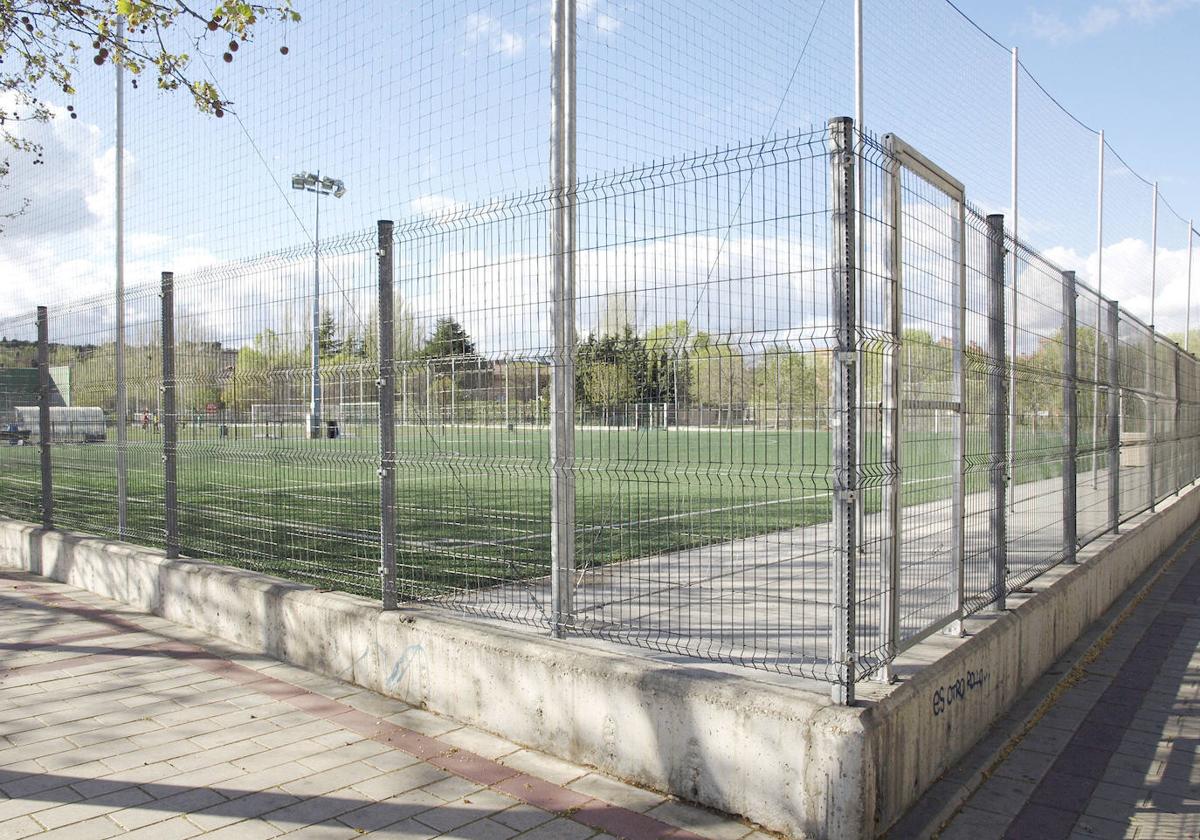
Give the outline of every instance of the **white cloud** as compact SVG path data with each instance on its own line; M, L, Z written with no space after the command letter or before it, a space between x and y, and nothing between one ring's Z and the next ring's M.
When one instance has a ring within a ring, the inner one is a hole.
M452 214L465 208L464 204L446 195L430 194L416 197L409 202L409 210L416 215L434 218Z
M35 165L31 156L13 153L8 195L30 198L26 213L8 222L0 236L0 276L5 277L5 293L0 296L0 316L31 311L36 305L53 305L105 293L115 285L115 147L105 142L99 127L83 120L71 120L65 109L54 109L55 117L46 124L25 124L14 129L43 146L45 163ZM157 281L162 270L189 271L215 261L204 248L184 247L158 234L128 230L126 243L126 286ZM137 176L137 160L126 151L126 178L131 183Z
M492 54L497 54L515 58L525 50L525 39L521 34L505 28L496 18L483 13L473 13L467 16L467 39L471 45L485 45Z
M1113 2L1092 5L1076 18L1067 18L1056 12L1033 11L1030 20L1030 32L1034 37L1056 44L1074 42L1098 35L1126 23L1152 23L1181 11L1200 5L1200 0L1118 0Z
M1105 298L1117 300L1122 309L1147 322L1151 316L1151 246L1146 240L1127 238L1103 248L1103 294ZM1186 248L1170 249L1159 246L1157 258L1157 281L1155 285L1155 327L1162 333L1182 332L1187 315L1188 256ZM1044 251L1045 257L1057 265L1077 271L1078 278L1097 289L1099 262L1095 251L1083 256L1070 248L1055 247Z

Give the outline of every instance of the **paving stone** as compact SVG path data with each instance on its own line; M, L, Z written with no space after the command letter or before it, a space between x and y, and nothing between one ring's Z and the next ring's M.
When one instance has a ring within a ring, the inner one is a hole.
M373 832L370 836L374 838L384 838L388 840L427 840L439 836L439 832L411 818Z
M184 646L149 633L120 633L111 656L63 661L68 670L40 668L47 658L36 650L18 654L39 668L27 671L25 681L0 680L0 701L29 707L0 709L0 770L8 771L2 791L28 799L0 799L0 838L31 836L84 840L114 836L178 840L199 836L261 840L275 837L346 838L369 832L374 836L421 840L437 835L464 840L507 840L511 837L617 840L577 820L534 806L481 784L509 783L523 797L562 811L592 801L618 799L642 810L676 804L659 815L667 824L697 823L708 836L741 838L751 832L749 826L645 792L390 699L237 650L189 629L120 609L123 622L144 621ZM416 733L403 742L445 765L436 766L371 738L375 716L386 714L393 724ZM262 676L251 685L229 666L212 667L222 654ZM211 658L171 659L175 652L193 653L192 643L214 652ZM52 632L62 635L79 625L70 616ZM103 598L74 592L80 599L109 610ZM135 656L134 647L156 646L151 656ZM514 755L512 771L494 760ZM0 627L12 625L11 615L0 612ZM54 591L73 592L69 588L46 582Z
M587 840L597 834L594 830L573 821L560 817L536 827L519 835L522 840Z
M556 818L555 814L524 803L520 803L496 814L491 818L521 832L526 831Z
M490 819L485 818L460 827L442 836L456 840L506 840L517 835L515 830L503 824Z
M345 765L309 775L281 785L281 789L298 796L317 796L361 782L379 775L379 770L360 762Z
M454 776L449 776L444 779L424 786L423 790L448 802L469 796L481 790L481 786L467 780Z
M586 775L586 771L577 766L533 750L521 750L502 757L501 763L521 771L550 781L560 785L567 785L571 782Z
M361 808L366 802L352 790L343 790L338 792L304 798L278 809L263 814L263 818L283 830L292 830L296 828L326 822L347 813Z
M739 840L751 831L749 827L724 815L683 803L669 800L645 813L650 816L672 825L685 828L712 840Z
M21 816L11 819L6 819L0 823L0 840L18 840L44 831L44 827L29 816Z

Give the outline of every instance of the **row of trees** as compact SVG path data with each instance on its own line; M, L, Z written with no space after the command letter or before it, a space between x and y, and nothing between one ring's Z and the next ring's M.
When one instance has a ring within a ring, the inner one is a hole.
M604 335L591 334L579 342L576 354L576 400L581 407L609 411L638 404L673 405L678 409L739 407L769 422L820 422L830 403L830 354L822 341L806 349L732 342L693 328L683 320L638 332L628 325ZM453 318L442 318L424 338L412 318L399 318L396 325L396 352L406 393L435 405L464 405L472 401L545 402L549 373L544 360L496 361L485 358L463 326ZM307 398L310 358L306 341L265 328L238 350L190 336L185 327L177 339L178 400L184 411L212 404L244 412L257 403L303 403ZM369 317L361 327L340 328L328 311L322 317L318 339L323 385L329 402L375 401L374 368L378 352L378 329ZM1062 336L1055 334L1018 356L1016 404L1022 423L1034 424L1038 416L1058 416L1062 403ZM946 401L952 396L952 347L924 330L907 330L900 345L903 392L908 400ZM73 404L114 408L113 349L112 345L53 346L51 364L69 366ZM135 410L157 405L162 355L155 336L133 337L126 354L128 407ZM883 344L867 342L860 367L864 403L881 403ZM965 353L972 388L969 400L983 399L983 375L991 364L983 348L971 344ZM35 349L30 342L0 339L0 366L23 367L32 364ZM1142 348L1121 346L1124 384L1133 385L1147 364ZM1080 326L1077 341L1081 377L1090 374L1095 346L1095 331ZM1080 417L1091 417L1092 400L1079 400Z

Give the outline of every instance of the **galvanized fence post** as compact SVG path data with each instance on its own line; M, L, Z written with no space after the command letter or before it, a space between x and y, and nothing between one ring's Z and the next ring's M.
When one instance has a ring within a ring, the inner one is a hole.
M1109 528L1113 533L1119 533L1120 517L1120 452L1121 400L1119 374L1119 308L1116 300L1108 301L1107 323L1108 345L1108 399L1107 403L1109 488L1108 510Z
M377 223L378 245L378 303L379 366L378 375L379 426L380 534L380 576L383 609L392 610L397 608L396 521L395 477L396 465L395 416L394 303L393 260L393 221L381 220Z
M900 467L900 445L902 422L901 363L903 311L903 289L901 165L888 137L888 151L886 191L886 214L892 229L887 238L887 263L889 270L885 327L889 343L882 370L882 397L883 407L881 453L884 466L889 475L882 497L882 519L885 532L882 569L883 603L881 622L887 660L880 673L880 679L888 683L892 681L891 662L899 647L899 575L902 544L902 477Z
M44 306L38 306L37 311L37 357L40 481L41 479L41 519L43 528L51 530L54 526L54 500L52 474L52 427L50 413L50 400L51 390L49 366L48 309Z
M946 631L959 637L964 633L963 616L966 582L965 548L966 472L967 453L966 444L966 371L965 348L966 324L966 253L965 242L966 220L966 204L965 200L959 201L955 218L956 233L954 240L957 281L955 293L952 337L953 399L956 409L953 455L955 470L952 480L952 557L955 568L952 598L957 618Z
M1063 364L1062 409L1064 460L1062 476L1063 480L1063 540L1064 562L1076 563L1077 542L1077 461L1078 439L1077 382L1077 305L1076 276L1074 271L1065 271L1062 276L1063 334Z
M1172 449L1172 481L1177 495L1185 484L1183 475L1182 460L1182 437L1181 433L1182 411L1180 395L1181 379L1181 351L1176 345L1172 351L1174 383L1174 395Z
M1148 333L1149 357L1149 366L1147 377L1148 404L1146 410L1146 459L1147 481L1149 492L1149 510L1153 513L1156 509L1156 501L1157 495L1155 462L1158 454L1157 431L1157 418L1160 393L1157 372L1157 341L1153 325L1150 325Z
M854 126L850 117L830 119L831 234L834 347L832 371L833 375L832 461L833 525L832 547L834 556L832 641L831 656L837 669L837 682L832 688L833 700L848 705L853 703L856 677L856 625L855 612L857 535L856 518L858 484L856 404L857 318L856 284Z
M553 340L550 405L550 453L552 632L563 637L573 618L575 578L575 369L575 198L576 176L575 76L576 0L553 0L551 36L551 190L553 201L551 207L552 306Z
M990 363L988 381L989 398L988 415L991 498L990 510L991 542L990 585L991 603L996 611L1004 611L1006 607L1007 546L1007 491L1008 483L1007 422L1008 412L1005 335L1006 331L1005 297L1004 290L1006 258L1004 216L999 213L987 216L988 240L988 358Z
M162 397L163 458L164 470L164 531L166 558L171 559L177 558L180 550L178 520L177 487L177 424L174 327L174 288L172 272L161 272L161 337L162 381L160 386Z

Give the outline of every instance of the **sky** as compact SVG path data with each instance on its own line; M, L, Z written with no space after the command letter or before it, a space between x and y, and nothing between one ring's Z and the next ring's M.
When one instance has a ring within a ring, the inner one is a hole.
M1019 48L1021 60L1053 95L1085 124L1101 130L1133 168L1150 180L1157 179L1178 213L1200 217L1200 156L1196 152L1195 138L1200 134L1200 63L1196 59L1200 33L1200 3L1195 0L1096 0L1064 2L957 0L960 8L1001 42Z
M153 285L161 270L208 273L181 305L209 311L195 321L229 343L247 342L272 319L301 336L315 224L313 197L290 189L291 173L318 169L347 183L346 198L321 200L325 304L343 320L362 319L370 309L374 220L389 217L402 226L398 271L404 302L426 326L441 315L459 315L498 352L546 343L545 227L537 205L549 166L549 4L543 0L297 1L305 21L298 26L268 25L226 66L218 43L195 49L197 71L211 71L234 106L222 121L197 115L184 97L126 87L126 276L130 287ZM708 329L750 329L772 338L789 325L811 330L814 314L828 311L817 283L825 233L797 222L825 200L823 160L805 137L854 107L851 0L579 0L578 151L580 181L616 180L580 214L584 244L581 331L615 308L630 308L641 327L692 316L709 318ZM1200 214L1200 163L1195 155L1197 69L1188 66L1200 5L1176 0L1072 4L962 2L962 8L1004 45L1019 44L1022 58L1018 235L1060 265L1096 282L1096 137L1086 126L1107 130L1104 289L1148 320L1151 178L1179 215ZM895 132L963 181L972 206L1013 218L1010 191L1009 56L942 0L865 0L865 129L874 136ZM22 192L34 201L0 236L0 269L11 290L0 299L0 315L106 293L114 283L113 71L84 65L74 103L79 119L60 118L30 131L47 146L45 167L17 161L5 201ZM1187 229L1161 205L1159 323L1168 329L1182 326ZM654 172L688 166L707 191L662 186ZM747 282L792 274L790 288L736 297ZM773 168L753 144L780 137ZM80 314L75 331L110 329L103 319ZM155 300L144 296L128 317L150 321ZM1034 86L1029 73L1071 110L1082 126Z

